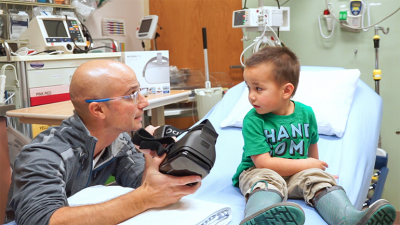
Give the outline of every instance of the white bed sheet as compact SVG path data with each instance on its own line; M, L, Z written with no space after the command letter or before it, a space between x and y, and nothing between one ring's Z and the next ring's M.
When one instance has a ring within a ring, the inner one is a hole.
M359 80L352 105L345 133L343 137L329 136L320 135L320 139L318 143L320 159L326 161L329 165L327 172L339 176L338 184L344 188L352 203L359 209L361 209L366 197L374 165L381 124L382 114L382 99L367 85L363 81ZM232 127L222 128L220 126L221 121L225 119L237 101L246 85L242 82L229 90L218 104L204 117L210 120L215 128L219 135L216 146L217 155L215 164L209 175L203 180L201 188L194 194L188 197L219 203L227 204L231 206L233 214L231 224L235 225L240 223L244 216L245 202L244 198L238 188L232 186L231 179L237 168L241 160L243 143L241 129ZM303 200L288 200L297 203L304 209L306 216L306 224L312 225L317 224L326 224L325 222L313 208L305 204ZM302 66L302 70L310 70L314 71L325 70L339 70L343 68L327 67L314 67Z

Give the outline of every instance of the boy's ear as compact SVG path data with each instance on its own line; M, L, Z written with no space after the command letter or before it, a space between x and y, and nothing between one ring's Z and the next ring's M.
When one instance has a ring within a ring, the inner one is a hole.
M294 90L294 85L291 83L286 83L283 88L283 97L286 99L290 99L290 97L291 97Z

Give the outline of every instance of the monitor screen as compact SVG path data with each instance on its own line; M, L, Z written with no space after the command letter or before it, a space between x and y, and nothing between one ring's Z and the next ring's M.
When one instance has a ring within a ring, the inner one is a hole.
M47 32L48 37L68 37L68 35L66 29L64 25L63 20L43 20L44 25Z
M147 20L142 20L139 30L139 34L140 33L148 32L150 28L152 21L152 19L145 19Z
M244 25L245 19L245 12L243 9L242 11L238 11L234 13L234 26L239 26Z

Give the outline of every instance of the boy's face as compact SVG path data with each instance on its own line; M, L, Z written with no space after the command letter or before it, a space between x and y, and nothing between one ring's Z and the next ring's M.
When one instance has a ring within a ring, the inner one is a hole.
M244 69L244 79L249 89L249 100L252 105L256 110L257 113L260 114L272 113L278 115L287 115L287 102L284 97L284 93L285 85L279 85L273 80L274 70L273 65L269 64L261 64L257 66Z

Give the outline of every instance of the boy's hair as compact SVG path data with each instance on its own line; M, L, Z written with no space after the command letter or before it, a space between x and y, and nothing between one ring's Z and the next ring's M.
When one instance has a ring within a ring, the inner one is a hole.
M272 47L268 46L263 48L259 51L250 56L245 62L245 67L249 68L257 66L263 64L272 63L274 66L274 75L273 79L278 85L282 85L287 82L292 83L294 87L292 95L293 97L296 92L299 80L300 70L300 65L299 61L297 57L289 48L285 47Z

